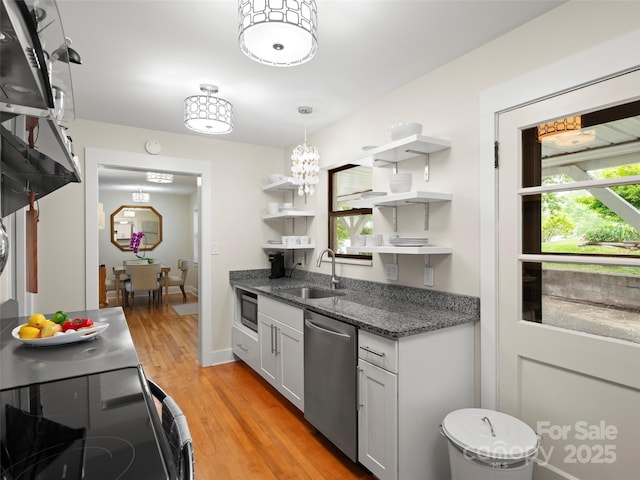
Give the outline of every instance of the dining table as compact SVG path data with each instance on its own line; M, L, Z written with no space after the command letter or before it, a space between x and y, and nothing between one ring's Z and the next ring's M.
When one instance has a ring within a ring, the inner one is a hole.
M121 283L121 277L126 275L126 266L125 265L121 266L113 266L113 272L115 276L116 301L116 305L120 306L120 292L123 287ZM168 275L171 269L171 268L163 264L161 266L161 273L163 278L163 282L165 291L165 303L168 304L168 292L169 286ZM161 288L161 294L162 292L162 286Z

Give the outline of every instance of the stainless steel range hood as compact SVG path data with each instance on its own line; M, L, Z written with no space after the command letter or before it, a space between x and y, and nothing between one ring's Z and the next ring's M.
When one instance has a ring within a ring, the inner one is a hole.
M0 57L2 61L0 72L0 107L1 159L0 170L2 182L1 216L5 216L29 204L29 192L34 192L37 199L71 182L79 182L81 177L77 159L73 154L71 140L65 133L65 126L74 119L74 109L69 60L68 41L65 37L58 9L54 0L1 0L0 21ZM28 121L32 127L29 141L25 141L26 131L23 127Z

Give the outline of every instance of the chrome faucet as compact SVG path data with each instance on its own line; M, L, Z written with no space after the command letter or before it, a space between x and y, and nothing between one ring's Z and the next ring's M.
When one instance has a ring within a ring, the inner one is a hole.
M339 283L339 281L335 273L335 252L329 248L325 248L320 254L317 261L317 267L320 267L322 259L325 253L330 253L332 260L332 266L331 287L332 289L336 289Z

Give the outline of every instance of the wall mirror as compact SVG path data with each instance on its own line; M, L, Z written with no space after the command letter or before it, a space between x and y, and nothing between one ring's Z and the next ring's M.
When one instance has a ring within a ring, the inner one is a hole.
M131 235L138 232L142 231L144 235L139 247L139 251L148 251L152 250L162 242L162 215L151 206L136 206L122 205L111 214L111 242L122 251L133 251L130 247Z

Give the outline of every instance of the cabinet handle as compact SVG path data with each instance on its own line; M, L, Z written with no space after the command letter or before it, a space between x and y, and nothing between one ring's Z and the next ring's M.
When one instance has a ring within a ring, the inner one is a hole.
M364 370L361 366L357 366L358 376L357 403L358 405L357 410L359 410L364 406L362 390L364 382L363 379Z
M273 355L275 351L274 332L274 325L272 324L270 325L271 331L271 352Z
M378 352L366 346L359 347L369 353L373 354L380 357L384 357L386 353L382 352Z
M274 325L275 335L275 356L277 357L279 354L280 353L278 349L278 339L279 335L278 333L279 329L278 327Z
M238 347L245 352L248 352L248 347L245 346L239 343L237 343L237 347Z

